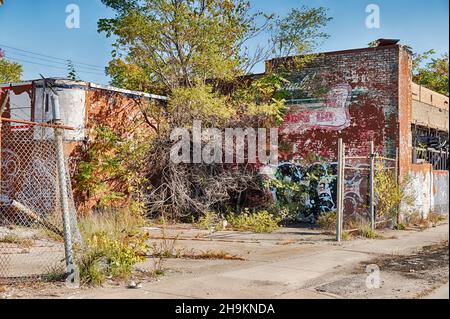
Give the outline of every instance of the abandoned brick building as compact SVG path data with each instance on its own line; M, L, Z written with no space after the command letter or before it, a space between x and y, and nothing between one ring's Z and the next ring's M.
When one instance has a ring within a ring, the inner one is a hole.
M282 153L283 159L289 161L296 158L303 158L312 152L332 161L337 158L337 148L338 138L342 138L347 147L347 155L356 156L368 156L369 141L374 141L375 151L385 157L395 158L398 151L398 172L399 178L409 175L414 189L415 209L425 215L431 211L448 212L448 154L449 112L448 97L437 93L415 84L412 80L412 55L410 51L395 40L379 40L377 46L366 48L323 53L299 71L290 70L287 101L289 111L280 130L280 144L288 143L287 152ZM266 73L288 65L292 58L282 58L266 62Z
M448 121L449 101L447 97L412 83L412 57L410 51L395 41L382 40L374 47L323 53L298 71L290 69L287 104L289 108L284 124L280 128L280 145L287 144L280 151L282 161L291 161L313 153L331 161L336 161L338 138L342 138L346 144L348 154L366 156L370 141L374 141L377 153L394 159L398 153L398 170L400 178L409 175L416 193L414 206L425 215L431 211L448 212L448 139L449 125ZM66 135L66 152L70 155L74 148L85 140L89 120L100 117L106 123L124 125L133 119L133 114L138 110L137 101L142 98L166 101L165 97L113 88L89 83L59 79L54 79L50 82L59 95L63 123L76 129ZM46 103L49 99L42 99L43 80L13 84L6 84L0 87L10 98L1 117L30 121L47 122L51 117L51 110ZM266 73L275 72L278 68L288 65L291 57L266 61ZM12 124L19 133L30 129L28 125ZM7 176L6 168L2 166L2 177ZM6 94L0 96L1 106Z

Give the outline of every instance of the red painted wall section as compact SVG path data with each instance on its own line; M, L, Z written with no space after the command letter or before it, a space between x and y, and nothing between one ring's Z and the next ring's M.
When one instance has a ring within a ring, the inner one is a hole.
M314 153L332 161L336 159L338 138L342 137L347 147L347 155L367 155L369 148L369 141L374 140L377 151L385 156L394 157L399 140L398 110L399 106L399 57L400 47L396 45L381 47L325 53L298 71L293 70L288 77L291 82L287 88L289 97L286 102L290 105L284 124L280 127L280 152L282 160L300 159ZM268 63L268 71L277 71L284 62L280 60L273 60Z
M410 54L402 48L399 51L399 177L404 178L411 169L412 163L412 133L411 129L412 109L412 74L411 70L412 66L412 59Z

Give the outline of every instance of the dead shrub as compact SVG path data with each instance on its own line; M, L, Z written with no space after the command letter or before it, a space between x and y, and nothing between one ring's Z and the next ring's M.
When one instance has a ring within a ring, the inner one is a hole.
M327 231L332 231L336 230L337 216L336 212L331 212L329 213L325 213L320 215L317 221L317 224L319 228Z

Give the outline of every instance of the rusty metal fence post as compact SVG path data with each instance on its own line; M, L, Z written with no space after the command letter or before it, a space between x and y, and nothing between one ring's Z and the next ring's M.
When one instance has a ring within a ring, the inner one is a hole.
M336 228L336 238L337 242L340 242L342 238L343 222L344 203L345 171L345 145L341 137L338 142L338 153L337 176L337 195Z
M370 204L369 202L370 207L370 211L371 225L372 230L375 230L375 198L374 182L375 172L375 158L376 156L374 147L374 143L372 140L370 143L370 168L369 185L369 189L370 193L369 196Z
M398 187L400 187L401 181L400 182L399 165L399 149L397 146L396 150L395 161L395 182L397 183ZM398 204L396 210L397 208L397 219L396 221L397 225L401 224L402 220L401 211L401 204Z

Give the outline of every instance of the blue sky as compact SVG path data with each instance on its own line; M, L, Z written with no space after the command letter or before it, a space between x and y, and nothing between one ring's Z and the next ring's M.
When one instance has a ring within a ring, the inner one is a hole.
M50 63L43 55L41 60L34 59L35 56L24 52L6 48L7 46L63 59L68 59L92 65L82 71L78 69L78 74L83 80L107 84L109 79L100 71L110 59L111 46L112 40L97 32L97 22L100 18L111 17L113 13L98 0L41 0L37 1L25 0L5 0L5 4L0 9L0 48L4 48L8 57L20 59L24 67L23 79L39 78L39 72L45 76L67 76L64 60L59 60L60 64ZM448 0L289 0L252 0L253 8L270 13L285 14L292 8L298 7L304 4L310 6L323 6L329 9L329 14L334 18L325 31L332 36L320 47L320 51L327 51L363 47L376 38L396 38L411 46L417 51L423 51L433 48L439 53L448 52L449 42L449 29ZM64 26L67 15L64 8L71 3L79 5L81 13L81 29L68 29ZM381 29L369 29L365 27L366 7L370 3L379 4L381 16ZM56 66L56 68L28 63L33 62ZM262 71L263 66L259 66L256 71Z

